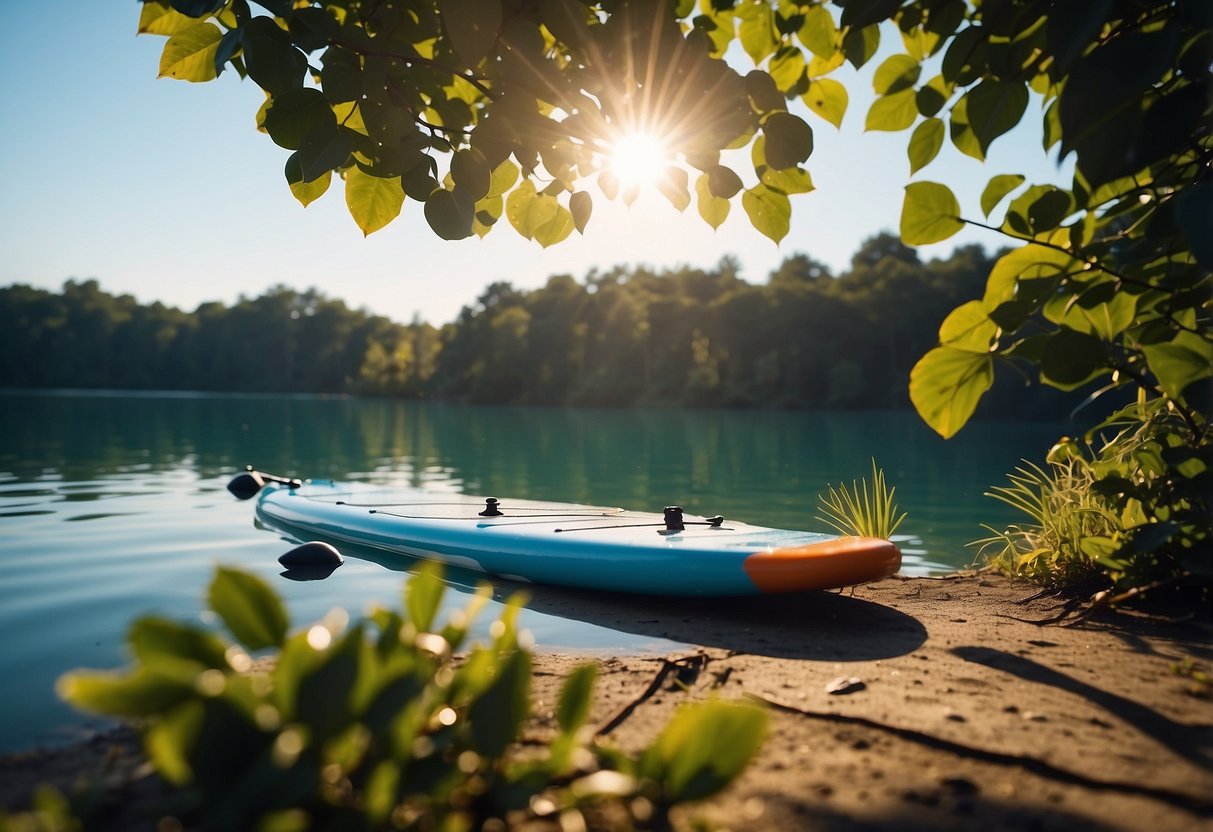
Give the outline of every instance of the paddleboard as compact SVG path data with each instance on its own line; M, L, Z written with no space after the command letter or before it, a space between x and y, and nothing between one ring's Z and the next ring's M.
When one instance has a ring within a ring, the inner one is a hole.
M901 553L893 543L877 538L847 537L757 526L720 517L696 517L669 506L662 513L631 511L616 507L384 490L365 485L327 481L287 480L267 477L270 481L259 489L256 513L262 524L296 539L359 544L417 559L427 559L516 581L645 594L727 596L791 592L849 586L892 576L900 567Z

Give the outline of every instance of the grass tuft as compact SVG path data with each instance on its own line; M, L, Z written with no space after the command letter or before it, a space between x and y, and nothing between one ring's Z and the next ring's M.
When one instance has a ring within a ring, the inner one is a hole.
M906 512L900 512L894 500L896 489L887 487L884 474L873 458L871 485L867 479L853 481L849 487L844 484L837 487L828 484L828 494L818 496L820 514L816 518L844 535L851 535L889 539L906 518Z

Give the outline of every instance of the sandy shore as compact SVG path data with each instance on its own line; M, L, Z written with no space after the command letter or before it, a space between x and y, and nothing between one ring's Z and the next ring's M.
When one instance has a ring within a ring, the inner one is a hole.
M601 657L593 717L605 740L632 750L650 742L680 703L709 696L744 697L765 703L771 712L770 731L759 757L729 791L690 811L732 829L1024 829L1213 830L1213 701L1192 694L1190 681L1171 668L1186 659L1213 666L1213 624L1207 616L1169 625L1125 615L1106 616L1066 626L1029 623L1055 615L1060 601L1048 597L1020 604L1033 588L998 578L969 575L946 579L891 579L842 593L722 601L610 598L572 591L535 589L531 606L548 613L685 643L688 647L670 655ZM119 804L129 807L157 790L129 732L116 730L67 749L37 750L0 759L0 806L22 806L35 783L48 780L64 787L99 773ZM536 712L526 731L537 739L546 735L562 677L586 657L546 653L539 645L534 684ZM850 693L830 693L826 689L839 678L860 680Z

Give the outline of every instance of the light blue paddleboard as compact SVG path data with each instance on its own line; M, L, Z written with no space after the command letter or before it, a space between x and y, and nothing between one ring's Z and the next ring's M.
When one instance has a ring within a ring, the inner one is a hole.
M262 523L299 539L317 539L337 544L352 543L525 582L648 594L722 596L798 591L842 587L875 580L894 574L900 568L901 552L887 540L767 528L720 518L691 517L671 508L660 514L600 506L394 491L352 483L286 480L265 485L258 495L257 514Z

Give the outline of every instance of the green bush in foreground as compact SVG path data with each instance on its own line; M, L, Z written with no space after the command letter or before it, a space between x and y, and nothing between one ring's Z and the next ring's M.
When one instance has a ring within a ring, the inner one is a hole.
M635 758L595 743L587 725L596 666L583 664L566 679L555 713L556 731L549 743L517 743L530 711L531 654L520 644L516 620L523 601L514 597L490 629L491 643L463 650L471 622L490 597L486 586L441 628L434 627L444 588L437 569L420 572L406 583L403 614L381 608L347 629L343 615L332 614L311 627L291 633L283 603L266 583L246 572L219 567L209 589L208 604L239 643L235 645L201 627L153 617L136 619L127 635L135 664L121 673L78 671L60 678L59 693L78 708L135 721L142 733L146 752L159 774L176 788L168 815L210 829L254 829L276 832L309 829L501 829L523 823L598 828L669 828L672 807L716 793L742 771L758 748L765 729L765 714L752 706L714 701L684 707L651 745ZM249 651L277 650L273 666L254 664Z

